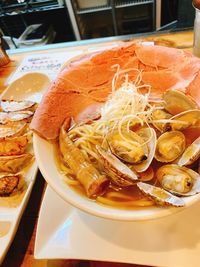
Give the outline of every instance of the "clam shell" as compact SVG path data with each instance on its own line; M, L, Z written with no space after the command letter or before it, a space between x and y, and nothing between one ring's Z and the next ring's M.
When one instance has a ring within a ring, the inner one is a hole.
M172 117L171 116L170 122L166 123L164 127L164 131L175 130L183 130L192 126L193 126L199 121L200 117L200 111L199 109L195 109L193 110L188 110L178 114Z
M183 152L185 149L185 137L183 133L178 131L170 131L172 132L168 132L164 133L158 138L157 143L155 154L155 159L160 162L171 162L178 158Z
M180 159L179 159L177 164L180 166L186 166L191 164L195 162L200 156L200 137L198 137L192 144L188 146L182 155Z
M140 182L138 183L137 184L138 188L142 191L142 193L152 200L157 204L162 206L167 205L173 206L176 207L180 207L185 205L184 201L181 198L177 197L163 189L146 183Z
M1 100L1 107L3 111L7 112L11 112L20 111L32 108L34 108L34 107L36 103L31 101L26 100L22 101L6 100Z
M157 170L156 175L158 179L158 180L164 189L175 195L180 196L191 196L200 193L200 175L191 169L185 167L181 167L175 164L169 164L161 167Z
M150 128L143 128L137 131L137 134L146 142L148 150L148 154L147 159L142 162L138 164L134 164L133 166L137 173L138 172L143 172L147 170L151 163L154 157L156 146L156 139L157 141L156 133L154 129L149 127Z
M199 108L198 105L191 96L185 95L184 93L177 90L167 90L163 95L164 104L164 108L170 113L173 115L175 115L188 110L197 109Z
M110 152L105 150L100 147L97 147L97 150L101 157L103 162L103 166L105 171L109 176L114 183L118 185L123 187L133 185L138 179L137 175L114 155Z

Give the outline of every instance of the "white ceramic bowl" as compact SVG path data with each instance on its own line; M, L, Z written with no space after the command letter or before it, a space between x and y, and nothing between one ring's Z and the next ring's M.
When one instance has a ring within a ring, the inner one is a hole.
M53 145L45 140L34 134L33 141L35 154L38 165L42 174L48 183L53 189L61 197L67 202L79 209L93 215L109 219L125 221L137 221L150 219L154 219L169 215L181 211L187 207L191 205L200 199L200 194L191 197L183 198L187 205L183 208L165 207L151 207L138 210L128 210L118 209L101 205L90 199L79 194L73 190L65 183L64 183L62 174L59 171L55 159L55 153Z

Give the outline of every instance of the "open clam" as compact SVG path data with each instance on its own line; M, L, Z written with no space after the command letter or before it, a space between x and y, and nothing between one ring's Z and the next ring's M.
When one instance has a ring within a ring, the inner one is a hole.
M183 152L185 149L185 137L183 133L178 131L170 131L172 132L167 132L163 134L158 138L157 143L155 154L155 157L157 161L162 162L171 162L178 158Z
M148 150L147 157L144 161L138 164L134 164L134 169L138 172L142 172L146 171L149 167L154 157L156 147L156 143L157 139L155 130L153 128L147 127L149 128L141 128L141 129L137 131L137 134L145 141L143 141L147 146Z
M137 175L114 155L110 152L105 150L100 147L97 147L97 151L98 151L101 157L103 162L103 166L105 171L109 176L114 183L122 187L129 186L135 184L138 179Z
M123 133L122 131L121 135L119 132L115 131L111 132L107 137L108 142L111 150L114 155L123 161L128 163L135 164L139 163L143 161L147 158L148 149L147 146L142 138L136 133L130 130L129 132Z
M200 156L200 137L198 137L192 144L188 146L182 155L178 162L178 165L182 166L186 166L191 164L195 162Z
M164 131L177 130L183 130L190 127L195 125L200 119L200 111L199 109L195 109L193 110L188 110L178 114L170 118L170 122L166 123L164 127Z
M175 196L167 191L163 189L146 183L140 182L138 183L137 184L138 188L140 189L142 193L152 200L157 204L163 206L168 205L178 207L184 206L185 205L184 201L180 198Z
M156 175L158 180L163 188L173 194L180 196L189 196L194 195L200 192L200 175L191 169L184 167L179 166L175 164L169 164L161 167L157 170Z
M188 110L197 109L199 108L196 102L188 95L186 96L184 93L177 90L168 90L163 94L164 106L164 107L170 114L175 115L183 112Z

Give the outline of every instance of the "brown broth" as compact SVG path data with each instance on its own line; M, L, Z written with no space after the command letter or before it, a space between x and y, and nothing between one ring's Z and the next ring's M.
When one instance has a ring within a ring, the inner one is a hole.
M191 144L192 142L200 136L200 126L198 127L193 127L186 129L182 131L186 138L186 141L187 145Z
M99 202L99 198L95 199L91 199L91 201L95 201L99 204L105 206L112 206L112 208L120 209L133 210L137 210L150 208L147 206L141 207L133 205L127 205L128 201L132 202L137 201L150 201L147 197L143 195L136 185L131 186L123 188L121 188L117 186L110 183L110 186L109 186L101 197L104 199L110 200L114 202L114 205L107 204L100 201ZM194 140L200 136L200 127L192 127L194 128L187 129L182 132L185 134L187 146L193 142ZM153 169L154 173L154 177L151 181L147 182L153 185L158 185L158 182L156 178L156 173L157 169L161 167L163 163L158 162L154 159L151 165ZM79 194L84 197L87 198L83 187L79 184L80 185L67 185ZM58 143L55 146L55 159L58 169L60 169L61 164L60 162L61 154L58 147ZM121 194L125 195L125 198L120 198L120 195L112 197L112 193L118 192ZM151 207L156 205L153 202L152 203Z
M125 188L121 188L111 183L109 187L107 189L102 196L102 197L115 201L115 205L111 207L113 208L120 209L125 209L130 210L141 209L145 207L140 207L123 205L126 201L123 199L120 200L120 197L116 198L111 198L109 197L109 193L114 192L120 192L120 193L125 195L131 199L132 201L143 200L145 199L148 200L141 192L137 187L136 185L130 186ZM54 150L55 160L58 170L61 170L61 154L59 150L58 144L54 144ZM73 190L83 197L87 198L85 191L81 184L77 185L70 185L66 183L72 190ZM90 198L91 201L95 201L99 204L104 206L106 204L101 203L101 202L94 198Z

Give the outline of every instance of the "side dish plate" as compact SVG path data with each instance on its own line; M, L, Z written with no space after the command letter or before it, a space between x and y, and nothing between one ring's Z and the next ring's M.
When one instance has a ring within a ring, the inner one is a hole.
M13 195L6 197L0 197L0 265L3 260L10 245L14 237L16 232L22 215L28 201L36 178L37 172L37 165L35 159L32 165L28 169L24 171L24 177L26 184L26 188L22 190L19 194ZM8 86L1 96L0 99L15 100L30 100L35 102L39 102L43 93L47 88L50 82L48 77L46 75L39 73L29 73L18 79Z

